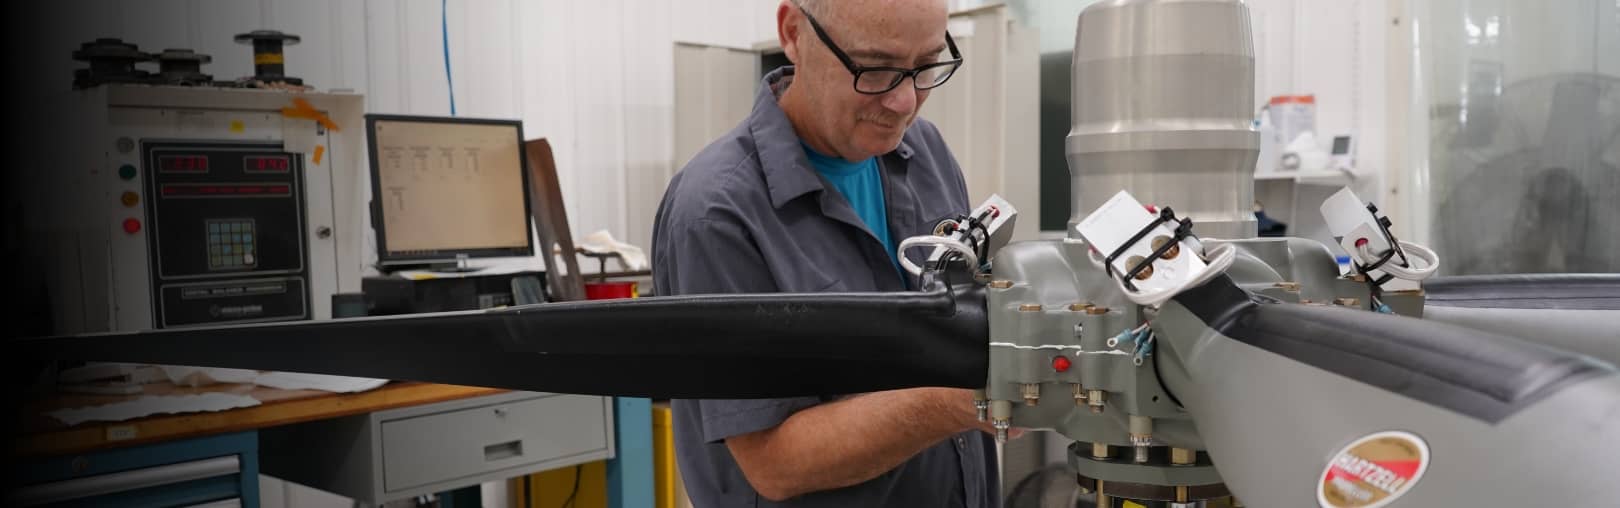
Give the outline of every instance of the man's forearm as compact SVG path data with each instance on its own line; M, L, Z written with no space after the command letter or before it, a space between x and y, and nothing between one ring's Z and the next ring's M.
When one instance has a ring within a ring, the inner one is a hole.
M925 388L871 393L816 406L796 413L775 428L728 439L728 445L752 485L763 495L776 499L792 497L803 493L854 485L874 478L942 440L975 427L970 393L964 390Z

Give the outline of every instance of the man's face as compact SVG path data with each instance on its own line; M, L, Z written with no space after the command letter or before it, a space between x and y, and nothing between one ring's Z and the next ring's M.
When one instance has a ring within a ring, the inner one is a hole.
M813 126L820 132L815 135L846 159L858 160L888 152L898 145L905 131L912 123L929 92L917 89L910 77L887 92L876 95L857 92L852 74L829 47L818 38L807 19L799 31L795 75L793 86L810 99ZM830 40L846 53L856 66L878 66L910 69L948 59L945 49L947 15L943 2L895 0L860 1L837 0L823 3L827 7L816 18Z

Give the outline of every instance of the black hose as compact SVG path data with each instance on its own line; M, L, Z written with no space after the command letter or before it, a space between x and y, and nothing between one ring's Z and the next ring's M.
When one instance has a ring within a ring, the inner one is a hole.
M342 375L564 393L661 398L760 398L841 394L924 386L983 388L988 370L987 323L983 293L979 287L951 289L931 281L927 291L896 293L706 295L542 304L488 311L311 321L293 323L163 330L21 340L23 352L35 362L78 360L237 368Z

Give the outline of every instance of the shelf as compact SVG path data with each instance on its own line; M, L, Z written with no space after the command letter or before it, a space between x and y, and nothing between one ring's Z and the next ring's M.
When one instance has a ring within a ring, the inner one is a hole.
M1354 173L1347 170L1321 170L1317 171L1280 171L1254 174L1254 179L1258 181L1272 181L1276 180L1289 181L1305 181L1311 183L1349 183L1355 179Z

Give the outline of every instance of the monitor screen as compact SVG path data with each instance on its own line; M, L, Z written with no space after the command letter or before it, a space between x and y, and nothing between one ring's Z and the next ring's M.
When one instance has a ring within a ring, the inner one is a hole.
M1351 140L1350 136L1337 136L1333 138L1333 142L1331 150L1331 155L1347 155L1350 151L1350 144Z
M461 257L532 256L527 172L522 149L523 136L520 121L381 115L367 115L373 198L372 210L380 264L449 262Z

